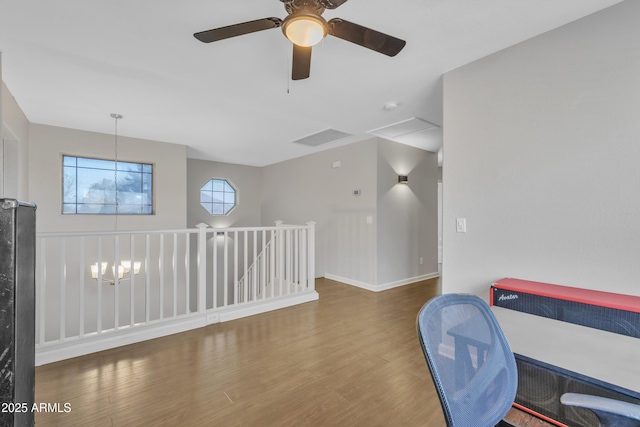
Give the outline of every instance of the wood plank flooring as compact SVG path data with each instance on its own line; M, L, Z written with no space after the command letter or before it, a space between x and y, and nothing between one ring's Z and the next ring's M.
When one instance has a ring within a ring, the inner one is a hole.
M378 293L373 293L326 279L318 279L316 287L320 295L319 301L187 332L39 367L36 371L36 402L71 404L69 413L36 413L37 426L431 426L445 426L439 402L420 348L415 327L416 316L421 306L438 292L438 280L433 279Z

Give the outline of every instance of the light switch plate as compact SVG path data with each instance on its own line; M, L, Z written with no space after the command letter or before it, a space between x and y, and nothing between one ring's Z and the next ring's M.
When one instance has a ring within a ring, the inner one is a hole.
M459 233L466 233L466 218L456 218L456 231Z

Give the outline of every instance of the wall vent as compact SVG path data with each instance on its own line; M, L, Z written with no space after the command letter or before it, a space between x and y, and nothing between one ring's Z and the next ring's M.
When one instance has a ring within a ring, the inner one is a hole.
M439 126L420 118L416 117L369 131L372 134L390 140L433 152L438 152L442 145L442 130Z
M314 147L327 143L339 140L353 135L348 133L343 132L333 129L327 129L316 133L293 141L291 141L295 143L309 146Z

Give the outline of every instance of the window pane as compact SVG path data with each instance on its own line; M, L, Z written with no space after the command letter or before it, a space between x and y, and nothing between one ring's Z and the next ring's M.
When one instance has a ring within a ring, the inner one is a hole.
M224 204L224 213L227 214L234 206L234 204Z
M223 203L224 199L224 193L222 192L213 192L211 193L212 197L212 200L217 203Z
M223 204L219 203L214 203L212 204L211 205L211 214L214 215L223 215L224 213L223 208Z
M77 186L78 202L83 203L88 203L115 204L115 197L114 172L105 170L95 169L78 169L77 176Z
M152 191L152 173L144 173L143 169L152 172L152 166L147 164L141 164L130 162L117 162L118 172L115 171L116 162L109 160L78 158L71 156L63 156L63 213L110 214L120 213L125 214L151 214L153 210ZM114 200L117 194L118 200Z
M230 204L235 205L235 193L225 193L225 197L224 202Z
M224 188L225 181L219 180L211 180L213 181L209 181L213 183L212 191L223 192L225 187Z
M212 203L202 203L202 205L209 213L213 215L213 207Z
M114 161L77 157L77 167L80 168L105 169L108 170L115 170L115 163Z
M152 193L152 175L150 174L146 174L146 173L142 175L142 192L149 195L149 197Z
M76 165L76 157L64 156L63 157L63 165L66 166L71 166L75 167Z
M75 175L76 171L75 167L64 167L63 184L63 203L76 203L77 199L76 198L76 177Z
M120 171L128 171L141 172L142 170L142 166L143 165L134 163L126 162L119 162L121 161L117 162L117 170Z

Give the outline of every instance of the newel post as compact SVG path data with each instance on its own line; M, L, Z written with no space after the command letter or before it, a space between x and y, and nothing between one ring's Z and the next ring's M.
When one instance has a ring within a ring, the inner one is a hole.
M308 233L307 246L308 244L307 254L308 260L307 258L308 268L307 272L308 274L308 289L313 290L315 289L315 228L316 222L311 221L307 222L308 229Z
M204 223L200 223L195 226L198 228L197 249L197 311L203 314L206 310L206 274L207 270L206 243L206 229L209 225Z

